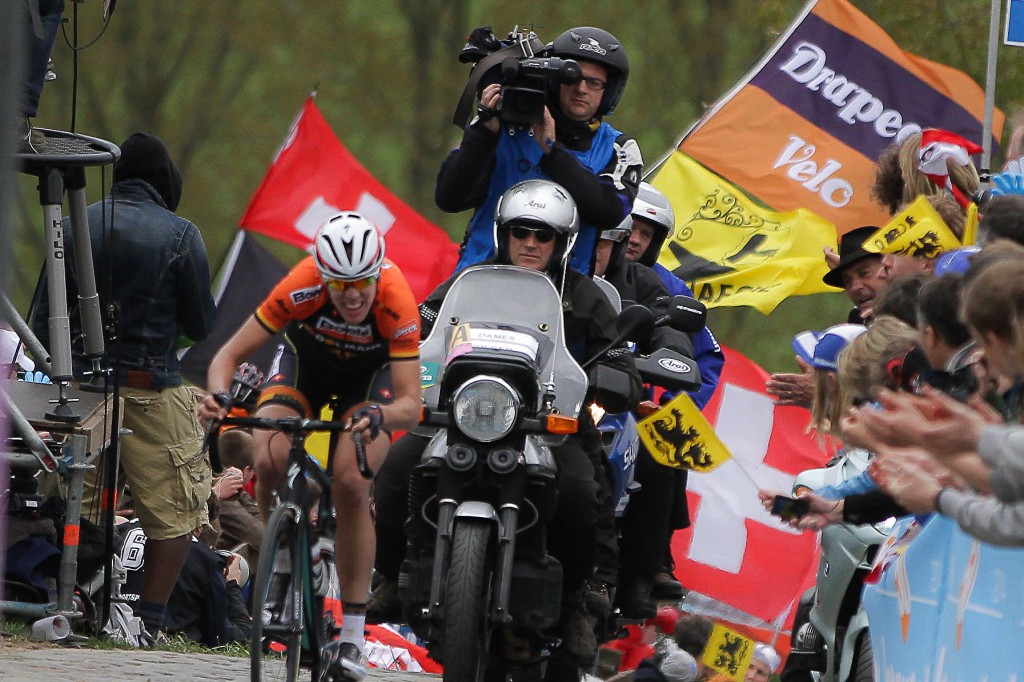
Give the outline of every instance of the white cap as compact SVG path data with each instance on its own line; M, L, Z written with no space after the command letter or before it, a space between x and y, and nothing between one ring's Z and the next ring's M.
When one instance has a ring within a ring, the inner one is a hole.
M696 679L698 672L697 664L693 656L681 648L672 639L666 639L665 644L665 652L660 664L659 669L668 682L692 682Z
M762 643L757 643L754 650L753 659L762 663L766 664L771 672L775 672L781 663L781 659L777 652L769 645Z
M16 363L20 368L26 371L30 371L34 369L34 363L24 352L24 346L16 333L9 329L0 328L0 365L8 367Z

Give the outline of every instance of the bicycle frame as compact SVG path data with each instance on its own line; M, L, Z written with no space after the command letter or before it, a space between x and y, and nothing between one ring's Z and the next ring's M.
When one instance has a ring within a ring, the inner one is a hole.
M303 653L313 670L313 679L318 679L326 662L322 660L322 650L329 637L330 620L324 625L323 598L314 591L311 558L312 539L333 529L333 521L323 515L334 515L331 500L332 480L319 466L312 466L305 450L306 436L313 431L328 431L332 433L328 465L332 467L337 434L350 428L349 422L316 420L291 417L273 419L257 417L225 417L212 427L214 433L222 424L278 431L291 437L285 475L278 488L278 504L268 524L263 545L268 554L261 559L255 587L261 607L270 591L278 555L286 552L292 578L290 613L277 615L278 623L264 622L263 608L253 616L261 620L254 624L251 646L252 680L262 680L263 654L283 648L287 679L296 680ZM372 473L367 464L361 434L354 433L358 466L363 477L372 478ZM312 525L310 503L317 503L319 529ZM320 494L316 500L310 500L310 478L320 487ZM269 646L276 642L278 649Z

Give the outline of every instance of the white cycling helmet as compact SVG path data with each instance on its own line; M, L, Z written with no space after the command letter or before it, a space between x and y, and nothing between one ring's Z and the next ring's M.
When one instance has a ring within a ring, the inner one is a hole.
M375 225L359 213L351 212L342 212L331 217L317 232L314 239L314 258L318 268L325 279L356 280L378 275L385 256L385 240Z
M650 266L656 261L664 242L672 236L675 222L674 211L671 204L666 197L649 183L641 182L638 189L638 193L634 201L631 214L634 219L642 219L653 225L655 229L655 234L648 249L639 259L642 264Z

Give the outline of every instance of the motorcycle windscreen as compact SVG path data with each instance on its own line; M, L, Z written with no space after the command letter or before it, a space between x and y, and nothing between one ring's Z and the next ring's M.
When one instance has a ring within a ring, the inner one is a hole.
M486 348L521 353L533 359L538 369L538 379L543 384L553 380L555 388L555 407L562 414L578 417L587 389L587 376L567 350L564 339L561 299L551 280L542 273L514 266L484 265L465 269L453 283L440 308L435 325L420 347L422 385L425 407L437 409L444 370L450 360L473 350L473 344ZM495 334L493 330L504 330L506 334Z

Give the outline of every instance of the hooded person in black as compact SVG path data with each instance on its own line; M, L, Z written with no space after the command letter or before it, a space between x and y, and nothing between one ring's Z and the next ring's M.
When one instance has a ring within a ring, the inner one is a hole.
M114 165L113 178L114 183L135 179L145 181L158 192L166 208L173 212L177 210L182 195L182 177L171 159L168 151L162 141L152 133L140 132L131 135L121 145L121 156Z
M147 568L140 600L132 606L151 636L161 630L165 605L186 557L192 531L208 521L206 503L211 491L211 465L202 450L202 432L190 390L183 385L177 353L182 334L198 342L211 332L215 314L206 249L197 226L174 213L181 199L182 180L163 142L151 133L135 133L121 144L122 155L114 166L114 182L109 197L86 208L101 309L115 311L108 321L117 332L100 363L121 386L124 426L134 433L121 441L121 460L147 540ZM74 238L65 224L65 257L74 375L84 380L92 366L82 348ZM44 275L32 327L45 346L49 347L48 320L49 310L48 291ZM97 517L100 497L94 471L88 473L83 498L83 516Z

